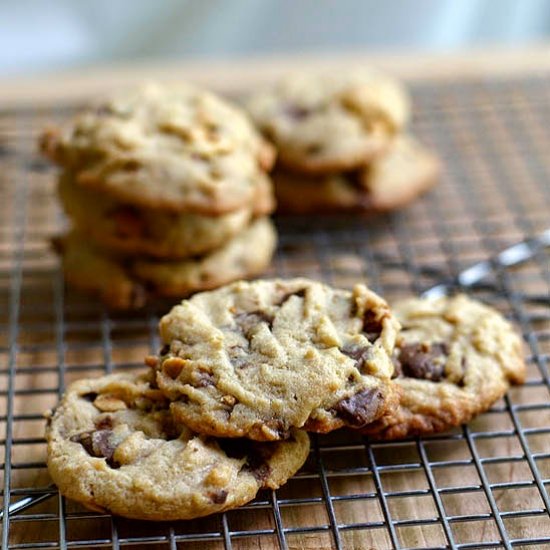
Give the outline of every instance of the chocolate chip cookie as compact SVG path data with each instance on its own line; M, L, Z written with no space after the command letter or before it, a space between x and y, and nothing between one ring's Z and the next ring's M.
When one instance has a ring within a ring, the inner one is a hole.
M273 178L279 212L302 214L321 212L354 211L367 213L384 212L405 206L437 183L440 170L440 164L436 157L412 137L404 135L396 137L389 149L384 155L378 157L362 168L352 172L313 177L280 169L275 170Z
M194 518L236 507L252 500L260 489L279 487L302 466L309 452L309 440L306 433L294 430L288 440L272 443L260 443L247 440L220 440L194 433L170 414L167 400L152 382L153 378L148 374L141 376L115 374L96 379L80 380L69 387L57 409L50 416L47 429L48 457L48 471L62 494L94 510L145 520L174 520Z
M195 212L210 215L241 209L252 202L262 174L272 165L274 158L273 148L265 142L242 112L213 94L184 85L168 88L153 84L119 94L78 115L71 126L64 130L51 130L44 133L40 142L43 152L65 170L72 173L77 185L107 194L121 202L140 207L180 212Z
M216 250L203 256L175 261L166 261L130 258L120 258L100 252L88 243L84 237L74 231L56 241L56 245L62 256L65 280L75 288L97 295L108 306L115 309L131 309L143 306L148 298L159 296L179 298L199 290L214 288L234 280L255 275L268 267L276 245L276 233L270 219L260 218Z
M526 368L523 357L521 339L512 326L495 310L464 295L434 300L424 299L409 299L394 304L392 310L402 325L394 355L397 376L395 380L401 390L400 405L363 430L365 434L380 439L395 439L442 431L469 421L473 416L486 410L506 392L510 385L524 382Z
M198 294L176 306L160 321L160 333L164 345L158 358L149 358L149 362L158 370L157 383L172 402L171 409L175 417L197 432L224 437L246 437L257 440L277 440L287 438L293 428L304 428L311 431L326 432L346 425L358 428L381 416L395 399L391 356L398 326L384 300L361 284L350 291L340 290L306 279L238 282L217 290Z
M221 246L249 225L251 218L269 214L275 208L271 183L266 176L262 176L256 187L256 197L252 203L243 208L217 216L207 216L190 212L185 213L167 212L133 206L77 185L71 174L65 173L59 178L58 191L64 209L79 232L96 247L125 255L143 255L161 259L175 260L206 253Z
M409 99L401 85L389 77L371 71L358 70L345 74L308 74L292 75L270 88L255 94L247 101L246 106L252 117L267 138L277 146L281 165L294 171L316 174L356 169L387 149L393 136L405 126L409 116Z

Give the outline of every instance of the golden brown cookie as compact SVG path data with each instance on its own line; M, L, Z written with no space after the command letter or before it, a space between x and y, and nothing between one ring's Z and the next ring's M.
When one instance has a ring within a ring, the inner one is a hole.
M384 75L362 69L345 73L329 74L309 74L305 73L292 75L274 85L251 96L246 103L246 107L254 120L265 136L273 142L277 148L281 165L289 170L312 174L322 174L358 168L387 149L393 136L403 128L408 120L410 108L407 94L399 83Z
M40 141L43 152L65 170L71 172L78 185L109 195L114 199L140 207L160 209L176 212L195 212L209 215L224 213L244 208L253 201L261 173L270 168L274 159L273 149L260 136L244 113L217 96L185 85L170 88L148 85L107 99L77 116L71 126L63 130L51 130L44 133Z
M305 432L293 431L290 438L282 442L260 443L247 440L220 440L195 434L171 416L168 402L154 385L149 374L140 376L118 374L75 382L68 389L59 405L49 419L46 436L48 444L48 471L62 494L96 511L109 511L120 516L148 520L174 520L195 518L236 507L253 499L261 488L277 489L301 467L309 453L309 438Z
M399 406L365 428L362 432L378 439L395 439L439 432L469 421L473 416L486 410L506 392L511 384L523 383L526 371L521 340L514 328L495 310L464 295L449 298L431 299L409 299L394 304L392 309L402 326L395 349L396 379L401 394Z
M257 440L274 440L287 438L293 428L304 428L311 431L326 432L345 426L361 427L382 415L394 401L393 366L391 359L397 326L385 301L364 286L359 284L351 291L339 290L308 279L240 281L215 291L200 293L176 306L160 322L161 337L164 345L159 358L152 360L158 371L159 388L172 400L171 410L176 417L198 432L223 437L246 437Z
M217 216L207 216L190 212L184 213L168 212L138 207L120 202L107 196L77 185L70 174L65 173L60 176L58 187L59 196L65 211L71 219L73 226L95 246L110 252L137 256L142 255L167 260L176 260L207 253L221 246L249 225L252 218L268 214L275 208L271 183L266 176L262 176L256 187L256 196L251 204L241 209Z
M311 177L278 169L273 174L278 212L303 214L323 212L354 211L368 213L384 212L403 207L431 188L437 183L440 172L440 164L435 156L410 136L396 137L389 150L358 171L317 177Z
M196 291L213 288L237 279L254 276L268 267L276 245L276 234L270 219L260 218L221 247L204 256L174 261L126 258L122 259L105 254L92 247L80 233L74 231L57 240L57 246L62 256L64 276L67 283L77 289L97 295L109 307L116 309L131 309L143 306L148 298L163 297L180 298Z

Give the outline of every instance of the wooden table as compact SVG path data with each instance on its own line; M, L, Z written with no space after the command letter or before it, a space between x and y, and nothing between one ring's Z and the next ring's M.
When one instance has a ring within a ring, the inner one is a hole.
M4 523L4 540L21 547L142 547L147 540L155 548L224 548L268 549L284 545L294 549L344 548L358 549L459 547L550 547L550 520L541 488L550 480L550 392L547 375L550 340L548 305L547 255L541 251L535 260L512 270L495 264L485 285L471 292L497 307L522 327L529 364L529 384L512 390L508 397L468 426L440 436L394 444L370 444L346 431L314 439L313 451L304 470L276 493L265 492L252 504L224 515L171 525L124 521L96 514L58 498L45 470L42 411L56 404L62 383L111 370L140 369L144 355L157 348L156 322L167 306L157 306L138 314L110 315L85 297L64 289L56 258L49 249L48 237L60 229L60 211L54 199L54 175L35 154L36 133L48 122L66 120L66 107L101 92L147 79L173 81L186 78L234 95L297 68L339 68L365 63L377 65L410 81L415 101L413 131L438 152L447 167L439 188L401 213L370 220L357 218L277 219L281 247L268 275L313 276L345 287L364 279L390 299L423 290L443 280L451 280L459 271L545 229L549 225L550 129L550 47L539 46L519 51L487 51L448 56L350 55L324 57L306 56L219 62L188 62L95 69L52 76L0 80L0 424L9 461L2 474L12 504L26 496L53 494L50 498Z

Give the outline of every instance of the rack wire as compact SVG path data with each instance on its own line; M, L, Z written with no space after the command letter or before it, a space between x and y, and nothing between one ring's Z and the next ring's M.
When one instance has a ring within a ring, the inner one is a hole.
M280 246L269 275L315 277L345 288L362 280L391 300L440 285L459 290L466 280L468 293L493 305L516 323L524 337L529 375L525 386L514 388L485 415L448 433L391 443L373 443L347 431L312 438L312 452L304 468L279 491L263 491L252 503L236 510L195 521L166 523L135 522L89 511L59 496L45 468L44 410L54 406L67 383L80 377L141 368L144 355L158 348L157 321L168 305L163 303L136 314L111 314L90 299L64 288L62 273L47 241L64 222L54 197L53 170L35 154L36 135L47 122L64 120L72 110L63 106L55 110L27 109L0 112L0 440L3 447L2 488L2 548L183 548L187 549L320 548L550 548L550 511L547 491L550 480L550 383L548 367L550 352L550 258L548 248L533 239L550 225L550 75L539 74L512 80L481 80L411 83L416 106L413 131L440 155L446 167L442 185L403 212L367 220L357 217L278 218ZM533 246L533 256L515 266L498 253L522 240ZM483 279L468 279L463 271L482 261Z

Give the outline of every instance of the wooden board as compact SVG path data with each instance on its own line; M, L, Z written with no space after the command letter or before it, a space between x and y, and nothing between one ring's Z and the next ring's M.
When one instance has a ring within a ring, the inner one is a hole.
M550 520L540 489L550 478L550 393L546 369L550 348L550 327L548 309L548 256L541 252L535 260L517 269L493 269L486 286L473 292L515 320L525 336L530 383L512 390L508 397L468 426L438 437L393 444L370 445L356 435L345 431L314 439L313 452L304 469L277 493L264 492L250 505L220 516L169 525L127 521L93 513L57 497L46 472L42 412L56 403L62 386L82 376L96 376L108 370L141 369L143 357L158 346L155 323L169 305L158 305L142 313L110 315L86 297L65 290L57 261L47 241L63 224L55 197L53 171L36 157L36 135L47 122L64 120L69 114L55 109L106 87L162 74L174 77L173 68L116 70L103 80L80 75L33 89L30 84L0 85L4 105L16 98L27 104L36 91L55 106L0 113L0 429L10 466L4 468L3 481L9 476L10 504L29 495L52 493L53 497L19 514L3 525L6 543L28 547L133 547L209 549L224 547L224 536L235 549L277 548L281 538L292 549L336 548L365 549L445 547L451 544L496 544L516 539L515 547L550 547ZM368 220L353 218L278 219L280 246L269 275L316 277L346 287L365 280L391 300L418 291L456 275L458 271L544 229L549 223L550 130L547 125L549 76L531 75L534 67L549 67L541 49L537 64L529 57L524 64L531 76L490 79L477 68L458 77L444 64L417 82L425 66L417 58L395 57L394 62L416 77L414 132L438 152L446 166L444 180L436 190L400 214ZM203 72L198 64L180 73L239 92L238 83L252 86L280 72L304 64L303 58L270 63L213 64ZM331 61L311 59L310 66L355 63L356 59L344 58Z

